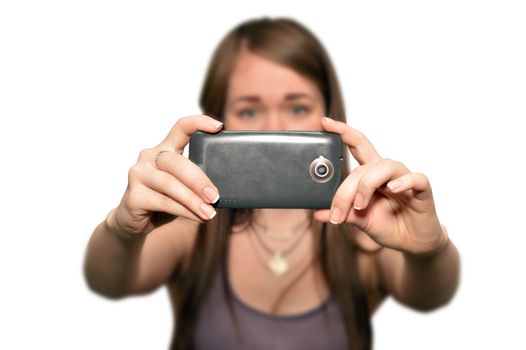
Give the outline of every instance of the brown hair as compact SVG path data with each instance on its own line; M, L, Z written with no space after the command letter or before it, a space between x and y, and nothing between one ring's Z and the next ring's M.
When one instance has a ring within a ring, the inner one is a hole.
M242 23L233 29L221 42L214 53L204 82L200 103L203 113L213 116L219 120L223 120L228 81L239 50L243 47L254 53L290 68L309 79L317 85L324 99L327 115L339 121L346 122L344 106L336 75L326 51L316 37L302 25L291 19L275 19L263 18ZM220 267L227 279L228 237L232 226L252 219L252 209L217 209L216 219L200 225L195 247L187 269L180 269L174 276L177 290L175 338L172 343L171 349L191 349L193 345L194 329L197 323L201 307L210 289L213 278ZM358 275L356 257L348 225L330 225L320 222L314 222L315 233L314 256L321 265L324 277L334 299L338 304L344 321L350 348L355 349L370 349L372 336L367 302ZM348 154L344 151L343 178L347 177L349 166ZM228 289L223 281L223 287L228 294Z

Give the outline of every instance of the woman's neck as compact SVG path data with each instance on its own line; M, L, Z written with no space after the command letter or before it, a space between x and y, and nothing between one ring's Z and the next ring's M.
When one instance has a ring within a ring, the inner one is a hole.
M261 209L253 209L253 219L270 230L291 230L296 227L301 223L309 219L309 209L274 209L265 208Z

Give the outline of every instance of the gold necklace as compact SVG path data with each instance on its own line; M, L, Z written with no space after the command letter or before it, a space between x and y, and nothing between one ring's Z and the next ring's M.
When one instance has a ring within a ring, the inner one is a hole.
M298 245L305 233L309 231L310 223L307 227L298 237L292 244L289 248L282 252L281 250L273 251L262 239L256 231L251 222L250 226L262 248L264 249L266 253L270 255L271 257L266 264L272 273L278 277L282 276L288 272L290 268L289 264L285 258L285 256L292 252Z

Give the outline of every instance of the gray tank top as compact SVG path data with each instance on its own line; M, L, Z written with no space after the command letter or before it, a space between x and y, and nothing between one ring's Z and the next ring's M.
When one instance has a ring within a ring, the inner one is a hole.
M322 349L347 350L348 346L347 336L344 327L344 323L339 310L334 300L330 297L319 306L303 313L289 316L273 315L262 312L244 303L234 292L227 281L226 282L232 296L232 306L237 318L237 331L235 322L228 308L227 299L223 286L223 275L220 271L216 276L210 292L203 306L196 329L194 346L198 350L222 350L245 349L249 350L270 349L285 349L318 350Z

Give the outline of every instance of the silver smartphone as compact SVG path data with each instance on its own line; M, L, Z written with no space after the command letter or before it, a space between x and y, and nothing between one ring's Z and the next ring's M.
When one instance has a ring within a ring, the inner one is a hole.
M335 193L343 178L343 153L342 142L339 134L319 131L221 131L215 134L198 131L192 135L189 144L189 159L201 168L219 190L220 198L213 206L220 208L314 208L321 209L330 208Z

